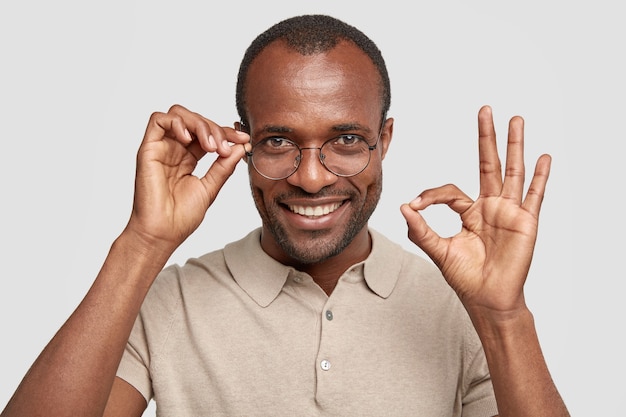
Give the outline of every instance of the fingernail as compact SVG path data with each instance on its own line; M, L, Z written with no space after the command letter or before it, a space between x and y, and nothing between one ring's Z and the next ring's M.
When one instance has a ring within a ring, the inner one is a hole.
M413 199L410 203L411 204L416 204L420 202L422 198L421 196L417 196L417 197Z

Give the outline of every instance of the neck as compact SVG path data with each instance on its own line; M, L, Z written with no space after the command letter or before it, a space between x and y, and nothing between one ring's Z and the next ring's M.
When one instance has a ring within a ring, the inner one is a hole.
M287 255L283 250L276 250L278 248L270 233L263 232L261 240L263 249L272 257L285 265L291 266L298 270L309 274L325 293L330 296L336 286L339 279L346 270L357 263L366 259L369 255L371 251L371 238L367 226L359 232L346 248L336 255L319 261L314 263L304 263ZM268 237L272 243L268 243Z

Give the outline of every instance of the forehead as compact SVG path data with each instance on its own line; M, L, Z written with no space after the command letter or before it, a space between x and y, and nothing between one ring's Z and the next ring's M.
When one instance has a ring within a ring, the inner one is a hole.
M246 101L249 120L253 129L259 128L264 124L281 124L286 125L304 123L371 123L379 123L382 102L380 76L374 64L364 52L351 42L341 41L331 50L310 55L303 55L290 48L282 41L275 41L263 50L254 60L250 66L246 82Z

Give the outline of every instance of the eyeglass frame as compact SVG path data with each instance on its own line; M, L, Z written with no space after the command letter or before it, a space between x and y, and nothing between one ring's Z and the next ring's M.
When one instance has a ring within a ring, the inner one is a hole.
M367 162L362 169L355 173L351 174L340 174L333 171L325 164L322 149L326 144L335 139L336 138L331 138L324 142L321 147L301 147L295 142L289 139L283 138L297 147L298 151L298 155L294 160L299 161L294 170L286 176L276 178L268 176L260 172L252 160L255 147L267 139L260 141L254 145L252 143L252 137L250 137L250 141L249 143L251 147L250 151L245 151L246 156L254 169L258 174L267 179L277 181L284 180L294 174L299 168L302 160L303 150L320 150L317 154L318 159L324 168L331 173L339 177L352 177L357 175L364 171L369 165L371 161L371 152L376 149L382 135L382 134L386 120L386 113L383 113L381 124L376 141L373 145L368 144L368 149L369 153ZM240 120L240 130L250 134L250 132L246 130L247 124L242 120Z

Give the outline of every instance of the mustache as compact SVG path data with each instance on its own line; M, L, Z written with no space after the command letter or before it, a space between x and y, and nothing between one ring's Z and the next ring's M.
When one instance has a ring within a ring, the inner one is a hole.
M274 197L274 201L279 201L287 199L309 199L329 197L333 197L338 196L344 198L349 198L353 197L355 193L351 190L347 190L333 189L324 188L319 191L315 193L309 193L301 189L296 189L284 192Z

